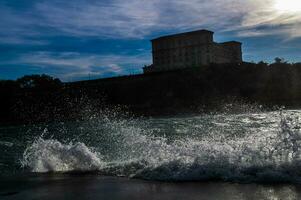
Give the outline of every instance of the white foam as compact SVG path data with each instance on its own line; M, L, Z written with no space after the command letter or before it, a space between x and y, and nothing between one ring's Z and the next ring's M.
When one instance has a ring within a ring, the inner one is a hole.
M128 124L123 122L109 122L106 126L111 128L115 132L111 132L107 137L115 137L111 140L120 140L119 145L121 145L119 149L115 149L117 155L113 159L104 161L103 156L98 152L88 147L84 143L64 144L54 139L48 140L39 138L24 152L23 165L30 168L34 172L46 172L53 171L57 172L78 171L92 171L97 170L107 173L119 176L125 176L161 180L195 180L214 179L248 181L266 181L270 180L285 181L299 181L301 176L299 171L301 164L301 141L299 123L297 119L281 116L281 120L279 120L279 129L273 130L268 128L264 131L244 135L243 137L227 137L223 134L213 133L200 138L185 138L169 141L164 137L159 137L151 136L148 131L138 126Z
M52 171L56 172L79 171L99 170L102 166L101 156L97 155L99 154L88 148L85 144L81 143L69 144L63 144L56 140L45 140L39 137L32 145L26 149L23 156L22 165L30 168L32 172L48 172Z

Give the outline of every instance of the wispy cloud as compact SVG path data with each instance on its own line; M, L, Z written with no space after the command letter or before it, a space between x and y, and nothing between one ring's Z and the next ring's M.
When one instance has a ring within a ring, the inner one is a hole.
M141 67L145 64L150 63L149 55L143 53L139 55L134 56L126 55L107 55L85 54L74 52L57 53L53 52L34 52L20 55L12 61L7 61L1 64L8 65L16 65L20 63L24 65L32 66L38 68L45 73L51 72L51 75L58 77L64 81L68 81L80 78L88 78L89 75L95 78L103 77L109 75L118 75L141 72Z
M9 44L43 44L47 42L41 40L39 37L42 33L36 28L36 24L37 20L34 16L34 12L21 12L2 3L2 5L0 2L0 43Z
M213 0L209 1L199 0L192 0L188 1L176 0L171 1L165 0L132 0L128 1L120 0L114 0L109 3L88 3L85 1L78 1L76 5L72 4L65 4L61 7L54 3L41 3L36 5L37 10L41 12L47 20L52 26L71 34L82 35L97 34L102 37L125 37L132 38L143 37L159 30L183 30L203 27L221 31L225 31L230 29L239 31L245 29L252 30L264 25L269 26L274 26L281 25L281 30L279 33L284 33L291 37L300 37L301 33L299 28L301 23L301 12L283 12L275 8L275 0ZM269 30L260 29L261 35L270 34ZM254 34L249 35L254 37ZM278 34L278 32L273 33Z
M184 1L180 0L169 1L155 0L150 1L146 0L132 0L128 1L120 0L115 0L105 3L101 3L93 1L89 3L85 1L77 0L76 3L70 2L64 4L51 1L39 3L35 5L36 11L40 12L47 25L66 33L77 36L92 36L116 38L142 38L152 34L157 31L183 30L203 27L207 28L224 29L238 22L246 10L243 3L237 0L230 0L226 1L216 0L207 1L197 0Z
M1 10L4 21L5 29L14 32L21 31L27 34L35 34L33 26L41 31L45 28L56 30L50 34L64 34L82 37L83 36L90 36L104 38L142 38L153 34L158 31L163 31L184 30L198 28L209 28L218 31L237 31L238 35L247 36L253 36L271 34L269 30L265 31L264 29L258 30L257 28L265 25L266 27L282 25L281 31L273 34L285 34L290 37L300 37L301 12L285 12L277 9L275 6L277 0L191 0L187 1L179 0L175 0L171 1L167 0L131 0L127 1L121 0L86 1L84 0L62 1L57 0L47 1L33 1L30 13L28 10L15 12L2 6ZM26 26L28 31L23 31Z
M281 36L285 39L289 38L291 39L301 37L301 9L299 12L295 12L287 10L287 11L280 10L275 6L278 0L254 0L250 6L248 11L243 15L241 23L236 29L238 36L248 37L272 35Z

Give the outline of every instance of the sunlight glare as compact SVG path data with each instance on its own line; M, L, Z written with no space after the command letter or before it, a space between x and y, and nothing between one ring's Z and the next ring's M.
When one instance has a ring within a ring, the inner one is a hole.
M276 10L283 12L300 12L301 14L301 0L275 0L275 4L274 5Z

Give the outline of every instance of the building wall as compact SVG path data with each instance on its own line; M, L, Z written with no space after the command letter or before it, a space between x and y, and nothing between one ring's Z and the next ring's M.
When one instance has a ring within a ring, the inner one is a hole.
M221 43L223 46L225 50L226 51L230 53L229 58L230 58L230 62L237 63L241 63L242 61L242 52L241 43L239 42L231 41L233 42L229 42Z
M167 36L152 40L153 65L148 67L144 68L144 72L146 73L158 71L163 71L176 69L192 67L196 67L213 63L233 63L242 61L241 54L241 43L235 42L230 42L218 44L213 41L213 32L207 31L196 31L188 33L180 34L171 36Z
M224 44L215 43L215 44L210 47L210 63L215 63L219 64L228 63L238 63L242 62L241 45L242 44L237 43L224 45Z
M152 41L153 51L153 67L162 70L168 70L176 68L180 68L196 66L204 63L202 56L207 50L208 44L213 43L213 34L210 32L203 32L196 34L190 34L178 35L170 37L165 37Z

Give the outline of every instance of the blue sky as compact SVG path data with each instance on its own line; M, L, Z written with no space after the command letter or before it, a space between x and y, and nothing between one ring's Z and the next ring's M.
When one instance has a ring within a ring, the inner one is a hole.
M277 56L282 57L291 62L301 62L301 5L300 0L167 0L53 0L0 0L0 79L15 79L24 75L45 73L59 78L64 81L72 81L93 78L107 77L126 74L139 73L144 65L151 64L151 46L149 40L162 35L199 29L208 29L215 32L215 40L219 42L230 40L237 40L243 42L244 61L258 61L262 60L270 62Z

